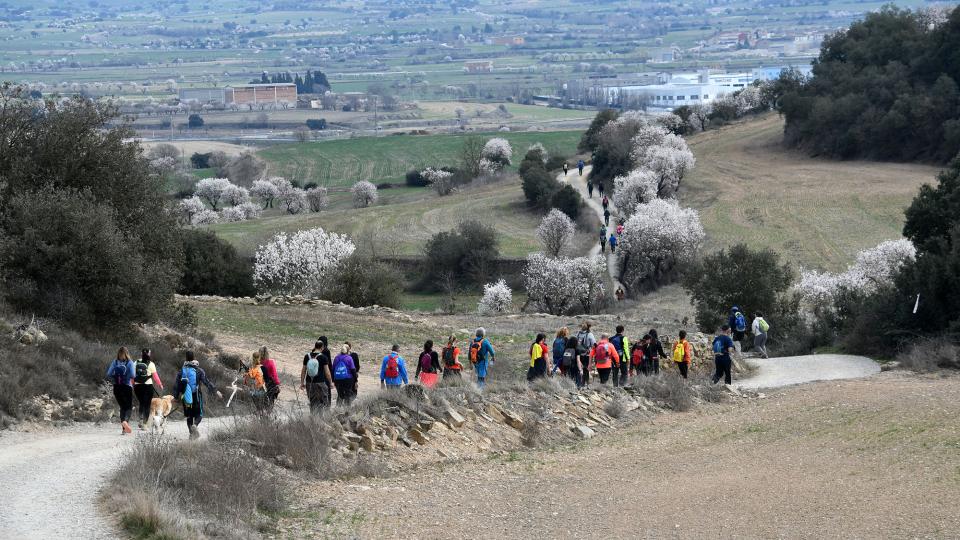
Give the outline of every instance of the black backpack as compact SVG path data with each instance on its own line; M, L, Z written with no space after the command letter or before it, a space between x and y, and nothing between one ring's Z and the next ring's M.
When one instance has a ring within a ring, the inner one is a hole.
M576 367L577 355L577 350L573 348L567 348L564 352L562 358L561 364L564 369L571 369Z
M445 367L452 367L455 365L454 358L454 349L451 345L451 347L447 347L442 350L442 355Z
M149 371L149 365L142 361L138 361L135 366L135 375L134 380L136 384L142 384L146 382L150 378Z

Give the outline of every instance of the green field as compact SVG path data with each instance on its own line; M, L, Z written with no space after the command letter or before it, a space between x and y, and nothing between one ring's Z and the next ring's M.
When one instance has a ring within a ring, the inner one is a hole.
M799 267L838 270L851 263L857 252L883 241L900 237L904 220L903 212L921 184L935 181L938 168L924 165L855 161L839 161L811 158L781 146L783 122L775 113L764 117L702 133L687 139L697 159L695 171L684 181L681 201L699 210L707 235L708 248L716 248L744 242L751 246L772 248Z
M419 136L405 135L357 138L329 141L284 144L263 149L258 154L268 162L270 174L299 180L303 183L314 182L328 187L349 186L360 180L376 182L402 182L404 174L410 170L456 164L457 154L463 143L464 135L443 134ZM476 135L483 138L502 137L510 141L514 151L514 165L518 164L527 148L540 141L550 152L573 155L582 131L568 131L483 133Z

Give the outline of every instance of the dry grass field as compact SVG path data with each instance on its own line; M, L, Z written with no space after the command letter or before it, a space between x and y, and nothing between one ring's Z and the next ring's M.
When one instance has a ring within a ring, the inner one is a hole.
M692 136L688 140L697 160L696 169L685 181L682 200L700 211L710 247L724 247L741 241L753 246L768 247L783 254L786 259L807 268L839 269L848 264L859 250L901 235L903 212L921 184L934 181L939 168L925 165L818 159L785 148L781 145L783 121L776 114L771 115Z

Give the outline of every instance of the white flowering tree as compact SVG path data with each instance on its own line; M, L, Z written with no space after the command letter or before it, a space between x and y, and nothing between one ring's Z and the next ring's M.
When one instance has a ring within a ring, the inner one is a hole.
M280 177L273 177L267 180L261 179L254 181L249 192L261 201L264 209L271 208L275 199L279 196L279 190L278 183L280 180L287 181Z
M549 158L548 152L542 143L537 142L530 146L527 151L525 157L537 156L538 159L545 164Z
M845 290L861 294L869 294L886 285L890 284L903 265L915 259L916 253L915 247L907 238L882 242L876 246L859 252L854 263L841 273L820 272L812 270L802 271L800 279L795 288L803 301L809 306L819 306L834 307L839 292Z
M223 209L220 213L220 221L226 223L244 221L247 219L245 210L237 206L231 206Z
M325 232L322 227L298 232L289 237L286 233L278 233L272 241L259 247L256 251L254 273L254 281L258 290L273 294L300 294L318 296L326 290L339 267L356 249L352 241L344 235Z
M351 189L354 207L359 208L364 208L375 204L378 198L377 187L369 181L358 181Z
M663 198L674 197L683 178L695 165L695 158L683 138L679 136L668 132L659 126L650 126L641 130L632 140L631 160L637 168L647 168L657 176L657 196Z
M489 140L485 144L481 152L481 158L487 160L487 167L493 170L492 172L498 172L511 164L512 154L512 148L509 142L505 139L497 137Z
M647 168L638 168L631 171L626 176L619 176L614 179L614 187L613 202L621 215L628 218L634 213L638 204L648 203L657 197L658 187L658 176Z
M673 113L667 113L662 115L657 116L655 120L656 124L664 128L674 134L682 134L686 126L685 122L677 115Z
M305 194L308 205L311 212L319 212L329 205L328 189L324 187L314 187L307 190Z
M702 245L705 235L698 213L692 209L680 207L674 200L654 199L648 203L638 205L633 215L626 221L617 250L620 261L620 280L630 289L641 289L637 285L645 281L659 283L662 277L669 275L694 259Z
M237 206L250 201L250 192L245 188L231 183L227 186L225 186L220 195L220 202L227 206Z
M482 315L490 315L506 313L513 309L513 300L512 291L505 281L501 279L495 283L484 285L484 292L482 297L478 304L478 312Z
M220 221L220 214L212 209L205 209L193 215L191 219L191 224L195 226L209 225L219 223Z
M308 201L306 192L302 189L290 186L290 188L281 190L277 200L282 204L285 210L292 215L304 212L308 207Z
M195 215L203 211L207 210L207 208L203 201L195 195L194 196L183 200L178 204L177 208L183 223L192 224Z
M527 263L523 272L524 284L530 303L540 310L556 315L567 313L578 305L586 312L592 311L605 294L604 284L607 268L605 259L601 256L570 258L552 258L538 252L528 255Z
M575 232L574 222L563 212L554 208L543 218L537 229L537 236L540 241L545 253L552 257L558 257L569 247L573 239Z
M195 195L202 199L215 211L220 203L223 192L233 185L227 178L206 178L199 181L195 189Z
M262 210L260 206L252 202L248 201L234 207L233 208L237 209L243 212L245 220L258 219L261 215Z
M428 184L435 190L438 195L443 196L450 194L454 191L453 178L453 173L441 169L427 168L421 172L421 175Z

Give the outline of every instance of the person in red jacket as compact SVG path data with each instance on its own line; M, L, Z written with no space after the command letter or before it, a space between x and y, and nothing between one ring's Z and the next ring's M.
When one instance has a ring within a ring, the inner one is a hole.
M268 347L264 346L260 348L261 367L264 377L264 381L266 388L266 394L268 401L268 411L272 408L280 393L281 385L276 364L274 360L270 357Z
M602 333L600 341L597 344L594 350L594 361L601 384L606 384L610 376L612 370L615 366L618 368L620 360L619 354L613 344L609 342L608 336Z

